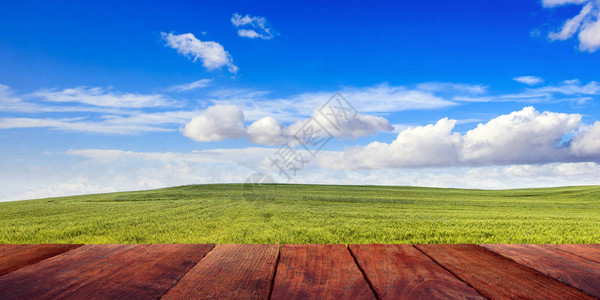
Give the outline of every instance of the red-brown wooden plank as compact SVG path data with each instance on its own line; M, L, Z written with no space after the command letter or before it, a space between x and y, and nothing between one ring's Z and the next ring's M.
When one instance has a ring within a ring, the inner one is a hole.
M473 287L481 294L492 299L594 299L588 295L568 285L561 283L538 272L515 262L496 253L476 245L455 245L424 244L415 246L452 273Z
M0 276L29 265L34 264L43 260L81 246L83 245L67 244L2 244L0 247Z
M213 248L213 245L85 245L78 248L47 259L36 264L25 267L0 277L0 293L3 299L42 299L57 298L61 299L120 298L156 298L162 296L171 287L209 251Z
M391 245L372 244L368 245L350 245L349 249L372 285L379 299L486 299L476 291L447 271L411 245Z
M188 272L163 298L169 299L267 299L273 278L279 252L279 245L224 245L217 246L197 265Z
M374 299L374 295L369 286L345 245L284 245L282 248L275 278L272 295L272 299Z
M600 263L600 244L562 244L558 245L547 245L550 247L566 252L582 257L586 259Z
M600 298L600 264L544 245L538 245L494 244L492 245L482 245L483 247L515 261L520 264L527 266L559 281L579 289L595 297Z

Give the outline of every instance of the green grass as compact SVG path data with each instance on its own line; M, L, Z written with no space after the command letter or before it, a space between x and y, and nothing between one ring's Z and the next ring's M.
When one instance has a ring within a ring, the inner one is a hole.
M497 191L406 187L361 186L288 185L265 186L261 188L276 189L275 197L244 197L241 184L183 186L147 191L91 195L0 203L0 243L600 243L600 186L510 190Z

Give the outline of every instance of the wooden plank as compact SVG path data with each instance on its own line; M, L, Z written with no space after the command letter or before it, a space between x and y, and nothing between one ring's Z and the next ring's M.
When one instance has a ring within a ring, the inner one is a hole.
M545 245L505 244L482 245L482 246L501 255L511 259L518 263L526 266L566 284L570 285L595 297L600 298L600 264L563 251L552 248Z
M67 244L2 244L0 247L0 276L29 265L34 264L43 260L76 248L83 245Z
M560 244L558 245L547 245L550 247L582 257L586 259L600 263L600 244Z
M183 245L86 245L12 272L0 277L0 293L3 299L43 299L56 298L60 299L129 298L157 298L163 295L171 287L209 251L215 246L211 245Z
M345 245L284 245L282 248L275 278L272 295L272 299L375 299L374 295L369 286Z
M350 245L349 249L374 289L379 299L486 299L476 291L447 271L411 245L393 245L372 244L368 245Z
M197 265L188 272L163 298L169 299L267 299L272 282L279 253L279 245L233 245L218 245Z
M492 299L594 299L588 295L568 285L561 283L538 272L515 262L496 253L475 245L450 245L423 244L415 246L452 273L473 287L481 294Z

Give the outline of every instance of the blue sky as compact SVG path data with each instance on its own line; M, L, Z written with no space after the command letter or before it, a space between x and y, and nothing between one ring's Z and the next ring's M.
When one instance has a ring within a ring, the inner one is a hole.
M248 1L217 3L204 1L154 2L105 1L97 3L36 1L5 3L0 13L0 101L0 200L152 188L192 183L241 182L255 172L269 173L281 183L288 180L269 164L269 158L306 122L320 118L314 112L337 91L357 110L353 119L348 119L321 152L293 176L291 182L310 183L416 185L455 187L492 188L593 184L600 180L600 121L599 98L600 0L546 0L542 1L445 1L365 2L349 1L280 3Z

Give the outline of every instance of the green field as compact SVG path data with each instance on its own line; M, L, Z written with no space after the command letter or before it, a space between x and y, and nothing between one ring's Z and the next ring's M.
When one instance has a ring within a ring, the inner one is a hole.
M146 191L91 195L0 203L0 243L600 243L600 186L507 190L498 191L407 187L297 185L281 185L261 186L270 193L265 198L260 190L247 195L239 184L185 186Z

